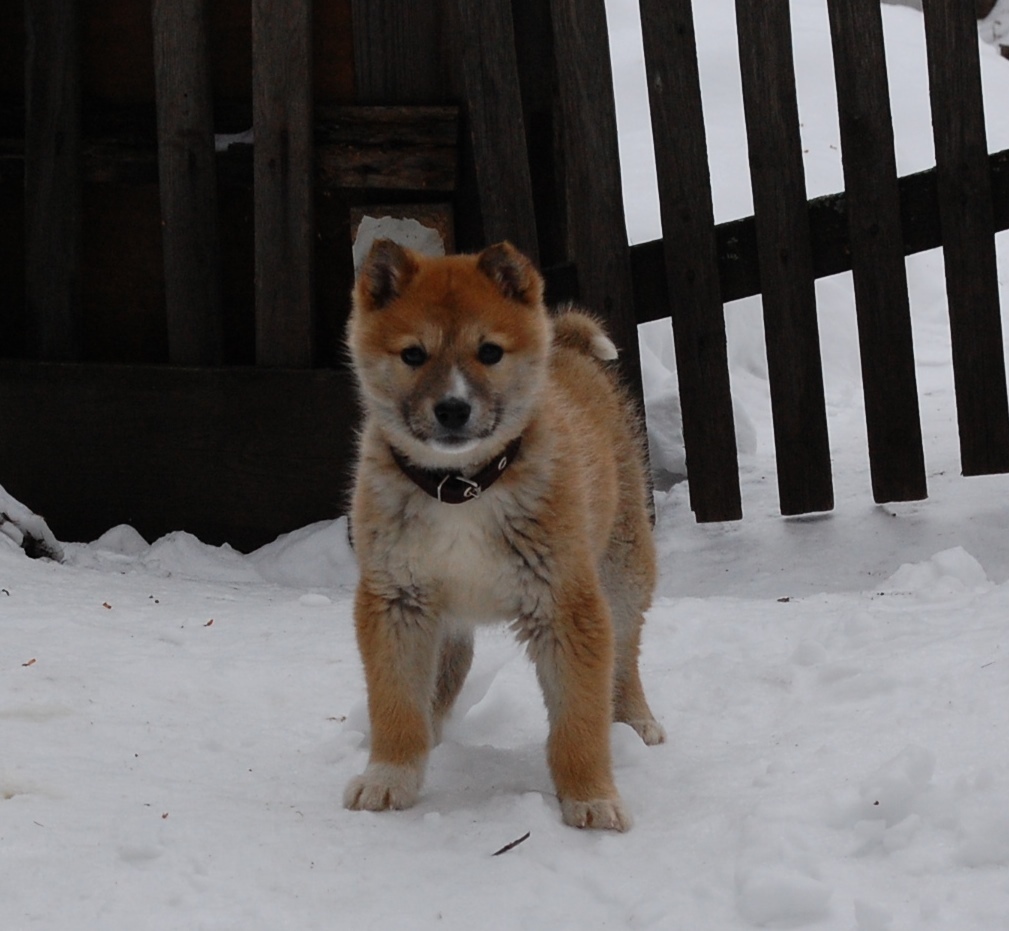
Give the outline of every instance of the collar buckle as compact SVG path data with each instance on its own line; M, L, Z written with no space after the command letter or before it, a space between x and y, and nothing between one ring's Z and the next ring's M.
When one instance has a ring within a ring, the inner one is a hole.
M462 497L467 500L478 498L484 489L480 484L461 475L448 474L438 484L435 496L439 502L445 503L442 496L444 486L451 481L460 483L466 486L462 492Z

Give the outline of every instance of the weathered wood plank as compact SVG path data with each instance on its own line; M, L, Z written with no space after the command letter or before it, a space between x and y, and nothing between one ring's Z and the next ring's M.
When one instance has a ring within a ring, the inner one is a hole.
M557 76L550 5L540 0L512 0L514 31L521 40L515 43L528 152L541 264L546 268L566 263L568 252L566 192L563 183L560 119L558 111Z
M816 312L816 304L795 86L788 0L736 0L743 93L755 211L780 502L782 513L789 515L829 510L834 506Z
M280 534L345 512L357 415L353 380L348 370L303 370L21 363L0 361L0 436L0 468L7 490L32 504L61 540L91 540L118 523L129 523L150 540L172 530L186 530L213 544L228 542L244 551L262 545ZM73 481L58 481L55 475L56 464L73 462Z
M454 106L402 107L321 106L315 106L314 135L316 156L315 185L326 190L452 191L456 187L459 158L459 108ZM83 181L93 183L156 183L159 179L157 142L144 112L136 113L130 108L107 107L92 130L84 137L81 154ZM235 141L218 158L218 170L232 182L252 178L253 145ZM23 178L24 140L0 135L0 179L14 183Z
M923 5L935 145L938 190L950 323L962 469L966 476L1009 471L1009 413L994 239L994 223L980 76L977 28L972 10L963 4L925 0Z
M255 197L256 355L258 365L310 367L315 359L315 330L313 301L314 187L311 43L312 0L253 0L253 105Z
M152 6L155 78L158 119L158 146L169 358L174 364L209 365L221 362L222 330L220 263L213 115L205 16L205 0L154 0Z
M641 381L632 280L624 214L612 77L604 0L550 0L561 114L570 258L576 264L581 300L606 320L611 334L621 351L622 369L631 392L641 398Z
M672 319L691 506L698 521L736 520L742 517L735 432L729 378L725 326L718 277L715 230L691 4L689 0L641 0L642 28L661 210L670 314Z
M874 499L878 502L924 499L927 489L916 381L910 311L900 217L900 208L880 5L878 0L828 0L842 149L871 476Z
M315 131L317 183L324 188L425 191L451 191L455 189L459 163L459 108L455 106L394 106L378 107L317 105L315 111Z
M29 352L40 359L69 360L80 357L83 344L79 293L81 218L81 91L79 0L25 0L26 51L25 182L26 221L25 225L27 338Z
M417 2L413 0L352 0L352 13L357 101L363 104L396 102L406 104L433 104L446 102L448 85L444 56L438 53L445 45L443 38L443 2Z
M485 237L489 243L508 239L535 261L540 261L522 106L519 86L510 0L483 0L479 4L468 0L455 0L455 21L458 33L467 119Z

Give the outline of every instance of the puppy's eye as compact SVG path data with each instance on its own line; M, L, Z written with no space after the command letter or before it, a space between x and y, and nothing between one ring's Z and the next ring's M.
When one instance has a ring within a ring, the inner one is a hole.
M504 352L503 348L496 344L487 342L481 345L478 350L477 356L479 361L483 364L488 366L497 364L503 358Z
M414 368L421 366L427 361L428 355L422 347L418 346L410 346L401 351L400 356L403 362L407 365Z

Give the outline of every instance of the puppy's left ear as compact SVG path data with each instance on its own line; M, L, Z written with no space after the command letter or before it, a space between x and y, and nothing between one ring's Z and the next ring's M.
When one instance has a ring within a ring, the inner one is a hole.
M411 252L392 240L382 238L374 242L357 276L354 293L358 303L376 310L383 309L401 294L416 273L418 268L416 260Z
M543 299L544 285L543 279L530 260L508 242L502 242L486 248L479 256L477 265L478 269L494 283L505 297L531 306L541 304Z

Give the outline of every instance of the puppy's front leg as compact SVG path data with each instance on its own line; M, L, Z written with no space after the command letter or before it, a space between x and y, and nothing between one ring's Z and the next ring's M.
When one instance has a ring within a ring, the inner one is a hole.
M548 760L561 805L563 821L571 826L626 831L632 824L615 787L611 771L610 735L613 695L613 634L606 602L597 590L581 591L557 598L554 617L546 620L529 643L549 714Z
M363 582L358 589L355 606L356 632L365 670L372 735L369 763L364 773L349 782L344 795L344 807L357 810L405 809L416 803L421 787L428 754L432 743L431 707L436 673L438 636L435 623L414 595L408 593L391 600L368 590Z

